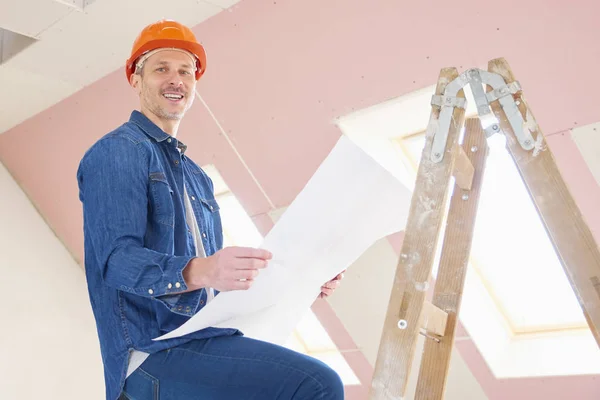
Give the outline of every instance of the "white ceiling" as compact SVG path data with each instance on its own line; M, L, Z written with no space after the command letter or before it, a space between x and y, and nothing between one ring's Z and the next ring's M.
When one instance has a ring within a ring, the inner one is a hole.
M172 0L168 2L161 0L0 0L0 27L38 40L0 65L0 87L5 95L0 97L0 133L4 132L117 69L122 68L136 36L145 25L163 18L173 19L192 27L202 22L238 2L240 0ZM86 5L82 11L77 5Z

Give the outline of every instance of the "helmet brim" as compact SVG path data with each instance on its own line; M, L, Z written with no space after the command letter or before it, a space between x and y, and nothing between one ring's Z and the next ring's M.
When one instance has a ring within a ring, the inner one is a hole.
M128 81L129 81L132 74L134 73L136 61L144 54L150 51L161 48L175 48L185 50L191 53L196 59L196 80L199 80L206 70L206 53L204 47L200 44L184 40L170 39L158 39L147 42L134 53L126 62L126 73Z

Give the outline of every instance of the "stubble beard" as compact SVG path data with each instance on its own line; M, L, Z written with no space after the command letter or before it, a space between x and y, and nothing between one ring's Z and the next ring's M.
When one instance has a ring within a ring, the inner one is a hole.
M184 108L181 112L168 112L165 108L161 107L157 99L154 98L147 87L145 85L142 90L142 95L144 102L148 105L148 109L155 115L161 119L168 120L181 120L187 111L191 107L193 100L187 102ZM163 96L159 91L158 96Z

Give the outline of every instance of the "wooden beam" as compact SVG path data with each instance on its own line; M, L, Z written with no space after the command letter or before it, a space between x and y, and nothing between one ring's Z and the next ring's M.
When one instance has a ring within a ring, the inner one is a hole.
M443 158L438 164L431 161L433 136L429 130L417 174L416 183L412 198L401 252L391 293L381 339L369 399L383 400L400 398L404 396L417 341L421 329L420 320L434 260L440 230L445 209L449 183L454 165L455 154L454 150L464 119L464 109L456 108L453 113ZM446 86L459 75L455 67L441 70L436 89L437 96L443 94ZM440 106L432 106L430 122L435 128L440 112ZM461 89L457 95L464 98L464 93Z
M457 180L451 199L439 268L433 294L433 305L447 312L448 318L445 333L438 341L426 340L422 357L415 396L415 400L441 400L444 396L454 340L472 241L475 222L484 172L485 161L488 153L488 148L485 136L478 119L467 119L466 128L463 145L470 164L474 166L473 187L469 190L461 190Z
M513 96L525 121L525 126L530 128L536 144L534 151L526 151L519 145L509 122L499 103L495 101L491 105L494 113L500 122L500 126L506 137L506 145L524 181L574 291L579 301L590 328L600 347L600 290L600 252L589 229L558 168L551 150L547 146L545 138L524 98L522 91ZM508 85L516 80L506 60L500 58L489 62L488 71L501 75Z

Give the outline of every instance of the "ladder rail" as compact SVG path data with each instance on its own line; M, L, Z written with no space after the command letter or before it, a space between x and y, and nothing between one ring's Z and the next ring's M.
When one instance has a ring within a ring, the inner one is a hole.
M519 110L525 121L524 125L536 133L534 150L526 152L516 140L513 131L501 106L494 101L492 108L506 137L506 146L515 164L531 198L572 287L577 297L588 324L598 345L600 346L600 251L596 242L556 163L555 159L521 91L515 94ZM499 58L489 62L488 71L502 75L507 84L514 82L515 78L506 60Z
M434 288L432 303L448 314L445 332L438 341L426 340L420 366L416 389L415 400L441 400L444 396L455 334L469 259L486 160L489 150L484 132L477 118L470 118L465 123L465 133L462 147L475 171L470 189L460 187L457 180L450 202L446 230L443 241L439 267Z
M441 110L447 107L433 105L430 118L429 132L427 136L417 176L417 182L412 199L403 243L385 319L369 399L381 400L386 399L396 399L404 396L417 342L425 298L434 261L435 251L446 207L449 184L456 156L455 147L464 122L465 109L456 107L452 112L452 117L447 136L443 160L434 163L431 159L434 136ZM447 85L459 75L455 67L441 70L436 91L437 96L443 94ZM456 96L465 98L462 88Z

